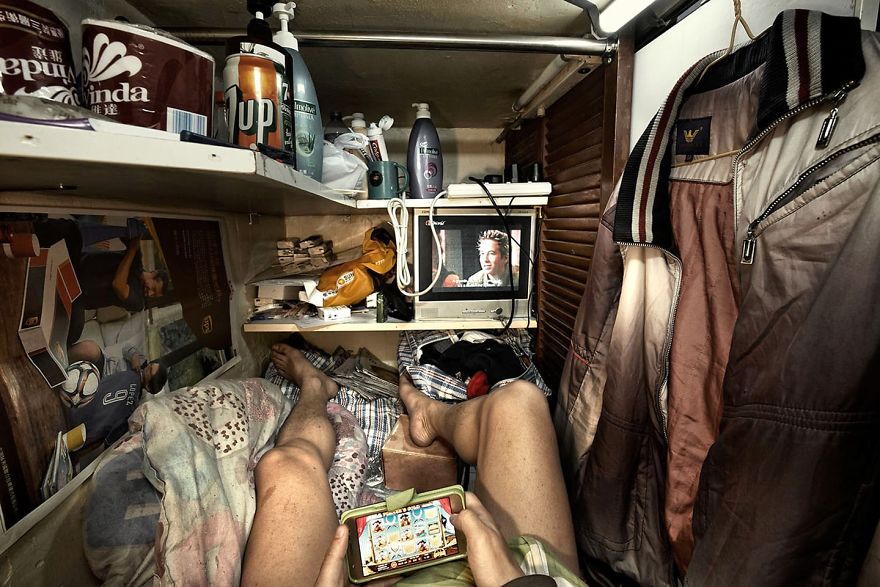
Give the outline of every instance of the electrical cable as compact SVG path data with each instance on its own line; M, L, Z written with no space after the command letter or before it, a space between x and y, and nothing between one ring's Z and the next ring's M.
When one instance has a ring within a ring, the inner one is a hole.
M387 208L391 223L394 230L397 253L396 281L399 291L408 297L416 297L426 294L431 291L442 273L444 262L444 257L440 242L433 219L436 202L447 194L445 190L439 193L432 199L429 209L429 222L437 252L438 264L437 271L429 285L424 290L413 293L408 292L404 289L414 283L407 264L408 246L408 225L409 213L402 198L394 198L388 201Z
M516 289L513 282L512 259L508 250L508 276L510 292L511 310L507 320L502 330L502 333L507 331L510 327L516 312ZM478 184L485 193L491 202L496 212L501 219L505 229L508 239L509 244L512 240L512 235L508 224L506 215L502 212L491 193L486 186L483 181L472 176L467 179Z

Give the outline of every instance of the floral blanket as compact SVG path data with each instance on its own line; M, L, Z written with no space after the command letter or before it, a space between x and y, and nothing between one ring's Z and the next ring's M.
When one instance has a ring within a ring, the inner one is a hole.
M94 495L87 507L86 550L92 568L100 578L120 584L138 584L145 578L143 563L145 531L142 519L135 534L126 535L126 524L90 524L90 520L106 517L111 510L124 519L130 510L145 511L141 504L120 504L118 499L107 499L108 494L125 495L116 487L103 484L102 479L143 477L155 490L160 504L152 508L155 525L152 553L152 582L164 585L234 585L240 582L241 562L256 508L253 471L261 456L274 445L275 435L292 408L277 386L261 378L234 381L218 380L157 397L141 405L129 420L131 436L116 448L96 472ZM353 416L340 406L328 403L328 414L337 433L338 447L328 478L338 511L353 507L361 490L366 459L366 441ZM119 460L132 461L132 454L139 455L142 450L143 460L133 461L137 470L121 473ZM130 559L119 555L127 550L134 556Z

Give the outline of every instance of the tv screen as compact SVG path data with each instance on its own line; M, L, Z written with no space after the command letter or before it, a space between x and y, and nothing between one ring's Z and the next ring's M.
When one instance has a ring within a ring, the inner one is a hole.
M434 220L444 257L444 264L439 279L430 292L420 297L421 300L476 300L511 299L511 288L517 299L527 299L531 268L530 259L534 215L530 214L522 215L513 213L506 217L509 236L501 218L492 210L485 210L478 213L434 214ZM418 291L429 285L440 264L427 215L417 217L418 258L416 265Z

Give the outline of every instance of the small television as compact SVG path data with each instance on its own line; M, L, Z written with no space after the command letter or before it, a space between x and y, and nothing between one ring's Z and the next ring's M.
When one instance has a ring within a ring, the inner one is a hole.
M444 261L440 276L432 289L414 300L415 320L450 319L505 319L510 316L513 304L513 318L527 318L530 312L529 305L535 259L536 211L532 209L512 209L505 217L510 233L509 239L504 222L494 209L435 209L433 220L443 253ZM414 214L414 270L416 291L422 291L430 285L440 265L429 219L429 209L415 209Z

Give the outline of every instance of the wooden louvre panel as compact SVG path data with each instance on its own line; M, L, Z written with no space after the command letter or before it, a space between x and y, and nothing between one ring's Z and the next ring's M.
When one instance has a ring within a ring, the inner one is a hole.
M535 291L538 319L536 362L547 383L557 389L567 356L574 323L580 306L588 276L602 211L621 172L629 149L629 127L631 96L632 47L630 39L622 39L618 58L592 72L550 107L543 118L524 121L521 130L507 135L506 164L517 163L525 166L536 161L543 164L545 178L553 187L548 205L543 208L543 220L539 234Z

